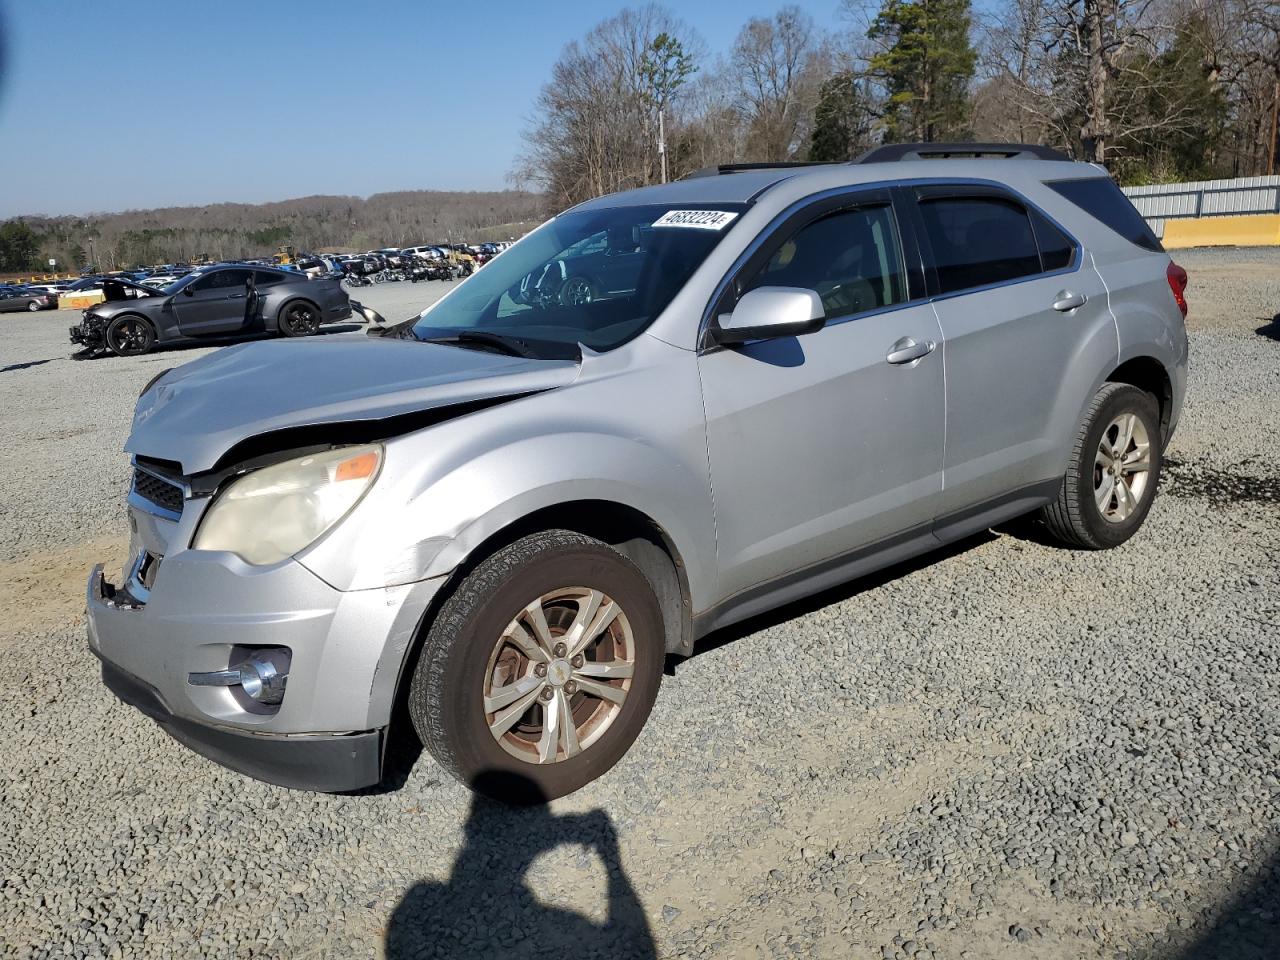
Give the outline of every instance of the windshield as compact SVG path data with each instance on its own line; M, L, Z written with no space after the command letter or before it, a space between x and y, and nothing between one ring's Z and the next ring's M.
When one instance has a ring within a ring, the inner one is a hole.
M639 334L660 314L746 207L740 203L677 209L665 204L622 207L565 214L539 228L471 276L458 291L427 310L413 327L413 335L420 340L447 339L475 333L520 339L532 347L539 343L584 345L598 352L614 349Z

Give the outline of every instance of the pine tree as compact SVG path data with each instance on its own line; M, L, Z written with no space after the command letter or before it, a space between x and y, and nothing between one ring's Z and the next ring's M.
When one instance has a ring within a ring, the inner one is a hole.
M883 119L886 141L901 140L927 141L958 138L966 135L969 103L968 88L975 71L976 53L970 42L971 8L969 0L886 0L867 33L869 38L882 44L882 50L870 59L870 73L882 82L888 95Z
M823 83L814 113L808 158L817 161L841 161L854 159L871 146L870 129L871 114L867 97L857 76L852 71L843 71L834 75Z

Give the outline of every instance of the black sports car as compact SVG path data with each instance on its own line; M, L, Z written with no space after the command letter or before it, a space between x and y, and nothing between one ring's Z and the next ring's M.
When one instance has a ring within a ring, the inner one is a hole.
M351 301L336 278L310 278L299 272L239 264L221 264L198 269L160 290L114 276L104 280L105 301L85 310L80 324L70 329L70 340L86 348L76 355L80 358L111 352L124 356L143 354L156 345L213 339L220 340L276 332L286 336L304 336L317 333L322 323L340 321L352 316Z

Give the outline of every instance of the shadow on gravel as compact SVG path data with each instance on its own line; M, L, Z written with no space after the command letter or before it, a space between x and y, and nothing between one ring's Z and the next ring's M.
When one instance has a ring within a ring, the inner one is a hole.
M822 608L879 587L948 558L960 555L998 538L992 531L984 531L939 547L920 556L848 582L713 632L698 642L693 652L692 657L717 649L744 637L768 628L814 612ZM667 673L671 674L681 658L669 656Z
M1280 312L1268 321L1264 322L1262 326L1256 328L1255 332L1260 335L1269 338L1273 340L1280 341Z
M644 911L622 864L615 827L605 811L598 809L582 814L554 815L536 794L536 788L522 777L516 785L484 774L477 786L497 789L532 805L512 807L475 795L465 829L465 844L446 882L422 881L407 891L392 914L386 931L386 958L393 960L427 957L458 958L573 956L590 949L592 955L643 960L656 957L656 950ZM540 901L525 882L525 874L537 856L563 845L577 845L597 853L607 872L607 915L603 922Z
M1280 849L1264 867L1251 878L1251 883L1219 911L1212 926L1183 951L1170 955L1170 960L1273 960L1280 955Z

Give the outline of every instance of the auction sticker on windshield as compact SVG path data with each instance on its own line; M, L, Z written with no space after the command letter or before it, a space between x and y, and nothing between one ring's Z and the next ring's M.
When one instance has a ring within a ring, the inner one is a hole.
M671 210L653 222L652 227L679 227L714 230L721 230L738 216L737 212L706 210Z

